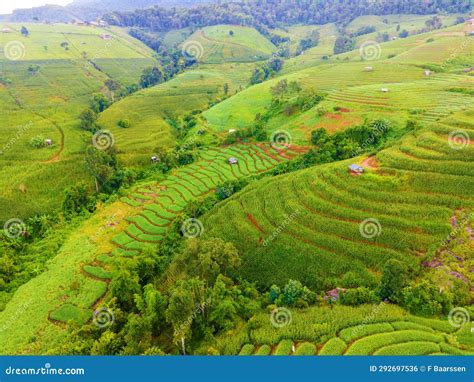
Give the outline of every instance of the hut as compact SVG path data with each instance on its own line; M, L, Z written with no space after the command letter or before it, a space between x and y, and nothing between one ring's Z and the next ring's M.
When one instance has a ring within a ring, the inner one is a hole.
M228 132L230 134L232 134L236 132L236 129L229 129Z
M366 66L364 69L365 72L372 72L374 70L372 66Z
M387 88L381 88L381 90L380 91L384 93L390 92L389 91L389 89Z
M52 145L52 140L50 139L46 139L44 140L45 144L45 145L50 146Z
M157 157L159 156L153 155L150 159L152 163L159 163L160 161L161 160Z
M231 165L237 164L238 162L238 161L235 157L231 157L228 159L228 163Z
M364 172L364 168L356 164L351 164L348 168L349 172L356 175L360 175Z
M431 75L431 71L429 70L424 70L424 75L426 76L430 76Z
M2 28L2 33L11 33L11 29L6 27L4 28Z

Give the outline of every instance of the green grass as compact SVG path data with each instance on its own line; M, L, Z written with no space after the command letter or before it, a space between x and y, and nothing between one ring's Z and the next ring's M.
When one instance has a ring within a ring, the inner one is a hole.
M246 327L229 335L225 334L218 337L217 346L225 354L255 354L254 350L264 348L266 353L272 348L272 355L404 355L453 354L463 355L472 354L474 349L470 346L459 344L459 335L452 333L453 329L446 320L428 319L414 327L412 321L420 318L408 314L396 306L386 304L366 305L358 307L348 307L337 305L332 308L326 307L313 307L306 309L291 309L293 321L288 325L280 328L274 328L268 321L268 314L262 312L257 315L250 336L254 339L254 343L246 343L249 333ZM296 346L295 354L290 351L294 342ZM430 327L434 325L440 328L435 330ZM469 330L469 323L463 328Z
M124 85L137 82L142 68L156 63L151 50L118 28L102 29L59 24L53 25L25 24L31 33L27 38L18 33L23 24L0 23L1 28L8 26L14 32L0 34L0 45L3 49L0 55L0 77L6 81L0 87L0 100L4 113L0 125L0 185L3 191L0 201L0 221L3 222L13 217L25 219L31 215L48 213L60 206L63 189L81 180L92 188L93 184L83 165L82 153L85 140L90 138L77 129L79 114L89 103L93 93L100 92L107 77L116 80ZM37 136L52 140L52 146L36 150L30 144L30 140ZM15 61L6 59L16 53L10 45L15 43L20 53ZM27 72L30 65L39 65L39 70L35 75ZM114 37L106 42L98 36L102 33L109 33ZM62 42L68 44L68 50L61 46Z
M207 27L200 29L193 34L182 44L182 48L187 52L193 53L200 62L207 63L240 62L252 62L267 59L277 48L256 30L248 27L223 25L216 25ZM233 35L229 34L233 30Z

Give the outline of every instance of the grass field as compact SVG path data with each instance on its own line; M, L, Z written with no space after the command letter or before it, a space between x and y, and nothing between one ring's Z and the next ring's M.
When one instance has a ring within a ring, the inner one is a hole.
M471 170L474 154L472 146L456 152L450 148L447 136L450 132L461 128L472 136L472 126L454 117L448 121L440 123L406 136L400 143L378 153L370 166L362 157L338 163L311 168L300 172L258 182L226 201L203 221L209 228L205 235L221 237L234 243L244 255L242 275L262 286L283 285L290 279L298 279L315 290L326 290L338 286L338 280L348 272L357 273L362 285L371 286L388 258L396 258L409 264L416 264L417 255L433 252L450 232L449 219L455 211L474 209L473 174ZM358 230L365 219L376 219L380 225L380 235L370 239L364 238ZM350 163L363 163L367 172L363 176L353 177L346 171ZM267 245L263 245L275 232L280 233Z
M182 45L183 50L196 57L200 62L207 63L240 62L251 62L268 59L277 48L256 30L248 27L223 25L217 25L200 29L190 36Z
M34 214L47 213L59 206L62 199L62 191L68 186L82 180L91 183L86 175L80 154L83 150L85 137L77 127L79 114L88 105L93 93L101 91L107 78L112 78L124 84L138 81L141 69L154 63L151 50L118 29L114 28L105 30L97 28L60 25L25 24L31 34L24 38L19 32L21 24L0 24L2 28L9 27L13 32L0 34L0 45L3 51L0 56L1 70L0 98L5 115L0 122L0 185L3 191L0 197L0 221L5 221L13 217L24 219ZM34 149L29 141L36 136L52 140L52 145L41 149ZM110 33L113 39L105 41L98 36L102 33ZM37 64L40 70L32 73L27 68Z
M67 328L90 321L94 310L106 299L120 259L134 260L150 248L156 249L172 223L189 202L211 194L222 182L260 175L308 148L311 131L323 126L331 133L362 123L365 119L388 118L400 132L408 120L416 120L418 126L379 152L275 177L263 177L219 204L201 218L204 238L219 237L234 243L244 260L238 274L264 291L273 284L284 285L290 279L298 280L318 293L338 286L349 275L359 286L376 287L386 260L394 258L416 268L425 254L434 254L452 230L450 218L474 210L474 96L474 78L464 69L473 62L472 40L459 34L462 25L380 44L380 56L369 63L362 60L358 49L323 61L320 57L330 54L337 32L334 24L319 26L294 26L281 33L292 37L292 45L315 27L321 32L321 44L286 62L282 71L261 85L247 86L256 62L270 57L275 47L253 28L221 25L200 29L186 39L190 30L180 30L165 36L168 46L196 44L200 63L161 85L139 91L117 102L100 115L99 124L114 135L120 163L142 169L151 168L150 157L157 148L174 148L177 139L166 118L178 118L198 108L198 129L205 129L204 144L193 163L147 179L113 198L70 234L54 258L45 263L46 270L19 288L0 315L0 354L43 354L64 340ZM7 24L14 32L0 35L4 55L0 56L0 100L6 113L0 124L0 221L47 212L59 207L65 187L87 178L82 166L85 135L77 127L77 116L86 107L92 94L101 90L107 77L125 84L137 82L143 67L155 63L150 50L116 27L105 30L113 37L107 42L98 36L105 31L89 27L29 24L30 37L21 37L18 24ZM293 324L274 329L266 312L258 312L255 328L241 326L219 337L213 346L223 354L262 355L331 355L464 354L473 352L472 336L466 327L457 330L444 320L416 318L395 305L293 309ZM273 117L265 127L269 134L276 130L289 131L293 142L288 150L274 150L268 142L216 145L229 130L252 126L257 113L264 113L271 100L270 88L282 79L299 82L304 89L313 88L328 95L319 105L305 112ZM353 30L372 22L379 31L392 31L399 22L402 28L422 28L427 17L406 16L354 20L348 27ZM4 58L9 41L21 41L19 61ZM29 140L39 135L53 140L52 146L33 150ZM351 176L346 167L354 162L366 168L362 176ZM375 222L375 235L368 237L362 233L366 219ZM224 95L224 84L229 85L228 98L210 108L207 104ZM453 149L452 133L461 136L462 148ZM128 119L131 127L119 128L120 119ZM41 66L35 75L28 70L30 65ZM235 157L239 163L230 166L228 158ZM468 254L472 246L472 240L465 243ZM446 25L455 19L451 16L443 19ZM425 75L425 66L432 69L430 77Z
M464 328L455 329L447 321L421 318L407 314L400 308L382 303L378 305L365 305L357 308L337 306L332 309L326 307L303 309L292 309L291 314L292 320L284 327L276 328L272 326L268 314L258 314L254 329L249 331L244 328L236 330L230 335L222 335L214 345L224 354L255 355L316 355L321 356L344 355L452 355L473 354L474 348L460 342L459 336Z

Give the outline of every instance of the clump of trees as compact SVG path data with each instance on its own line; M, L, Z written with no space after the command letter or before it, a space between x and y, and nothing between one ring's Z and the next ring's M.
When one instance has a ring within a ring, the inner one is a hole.
M275 73L281 70L283 66L283 60L280 58L272 58L264 63L258 64L252 75L250 80L250 84L257 84L263 82L269 78Z

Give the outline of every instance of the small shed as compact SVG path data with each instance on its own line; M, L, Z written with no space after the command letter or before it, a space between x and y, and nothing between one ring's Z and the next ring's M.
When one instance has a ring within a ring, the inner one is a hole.
M426 76L430 76L431 75L431 71L429 70L424 70L424 75Z
M50 146L52 145L52 140L50 139L46 139L44 140L45 144L45 145Z
M364 168L356 164L350 164L352 165L348 166L348 170L353 174L355 174L359 175L363 173L364 172Z
M157 157L159 156L153 155L150 159L152 163L159 163L160 161L161 160Z
M366 66L364 69L365 72L372 72L374 70L372 66Z
M233 157L231 157L228 159L228 163L231 165L237 164L238 162L237 158Z
M11 33L11 29L6 27L4 28L2 28L2 33Z
M237 132L236 131L236 129L229 129L228 132L230 134Z
M389 89L387 88L381 88L381 90L380 91L384 93L390 92L389 91Z

